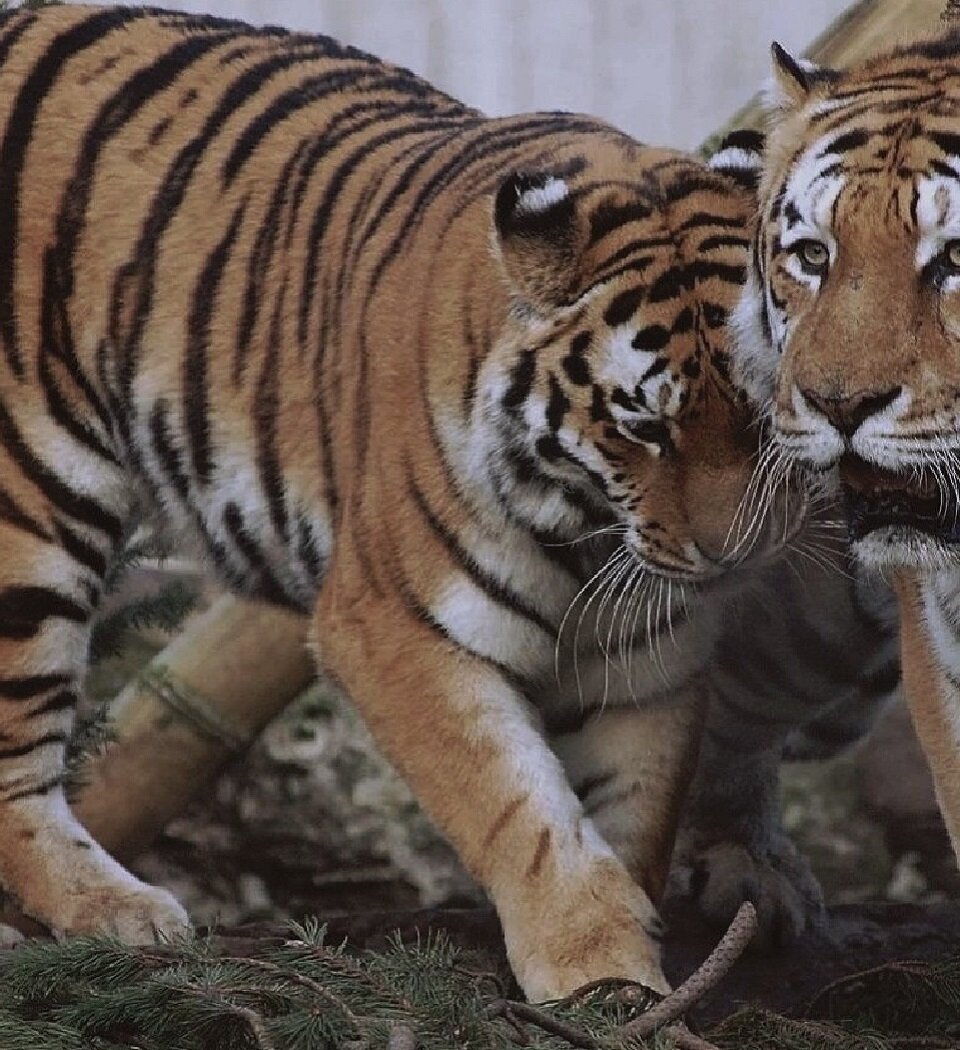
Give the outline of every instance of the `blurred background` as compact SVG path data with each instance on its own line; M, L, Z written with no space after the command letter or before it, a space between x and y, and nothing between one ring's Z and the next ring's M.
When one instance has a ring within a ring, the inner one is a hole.
M751 97L767 76L769 45L774 38L793 51L802 51L849 4L849 0L588 0L238 0L155 0L154 6L199 11L327 34L410 68L453 95L493 116L538 109L561 109L587 112L605 118L644 142L693 149Z

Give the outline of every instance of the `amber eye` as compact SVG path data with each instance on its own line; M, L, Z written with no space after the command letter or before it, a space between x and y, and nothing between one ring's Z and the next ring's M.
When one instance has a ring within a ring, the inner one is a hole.
M944 248L943 253L943 257L948 265L954 269L960 271L960 240L955 240L947 243Z
M826 245L816 240L808 239L797 242L792 249L799 259L804 268L810 272L819 273L826 269L829 262L829 251Z

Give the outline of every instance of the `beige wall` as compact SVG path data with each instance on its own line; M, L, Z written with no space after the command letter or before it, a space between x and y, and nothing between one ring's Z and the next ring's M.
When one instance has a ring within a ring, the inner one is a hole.
M582 110L602 116L645 141L684 147L696 145L754 92L766 75L769 42L774 38L799 51L850 3L846 0L153 0L163 6L202 11L324 32L416 70L445 90L494 115L539 108Z

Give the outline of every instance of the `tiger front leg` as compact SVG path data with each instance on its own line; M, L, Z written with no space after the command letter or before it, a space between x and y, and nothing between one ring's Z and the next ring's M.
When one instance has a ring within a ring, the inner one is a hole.
M132 943L146 943L188 927L187 914L170 894L141 882L110 857L88 834L69 810L64 794L64 751L71 732L86 658L92 597L100 588L99 568L108 545L101 532L59 515L59 526L47 525L52 520L28 490L0 524L0 883L24 911L60 935L105 932Z
M657 905L663 896L680 818L696 768L707 699L696 685L678 691L676 695L641 706L630 706L606 710L573 731L558 734L550 740L585 811L637 881Z
M584 984L604 977L624 977L665 991L656 935L659 923L654 905L586 816L557 758L540 732L528 704L493 665L461 649L424 617L418 617L399 595L359 596L331 580L321 597L314 624L322 663L342 684L361 711L381 748L405 777L429 815L453 844L466 866L489 891L500 915L510 964L527 997L536 1002L565 996Z

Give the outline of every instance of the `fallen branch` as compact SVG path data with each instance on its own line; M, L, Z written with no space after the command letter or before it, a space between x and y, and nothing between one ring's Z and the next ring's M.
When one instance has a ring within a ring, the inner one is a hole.
M708 992L718 984L741 955L755 935L758 927L756 909L752 903L744 902L723 937L701 966L670 995L639 1017L620 1028L619 1033L625 1037L646 1037L679 1018Z

